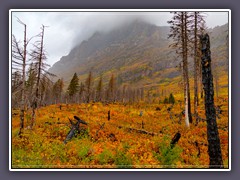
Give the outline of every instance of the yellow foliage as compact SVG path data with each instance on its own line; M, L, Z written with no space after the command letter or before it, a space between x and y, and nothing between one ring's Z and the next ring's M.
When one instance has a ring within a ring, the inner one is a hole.
M12 136L12 161L13 167L33 167L37 166L42 167L50 167L73 168L79 167L90 168L102 168L100 167L112 168L116 167L116 158L118 152L123 152L127 158L131 158L132 167L135 168L149 167L154 168L162 168L154 153L159 153L159 146L166 136L169 144L175 133L179 131L181 135L178 145L182 150L181 155L181 159L177 161L174 167L182 168L193 167L207 168L209 161L207 150L208 148L206 122L201 122L196 126L192 124L190 129L185 128L184 119L178 124L179 118L174 115L172 120L166 110L167 106L160 104L154 104L150 105L144 104L131 105L113 104L104 105L100 103L92 103L90 104L70 104L68 105L62 104L62 110L59 109L59 105L55 105L39 108L36 118L36 125L32 131L25 128L22 139L17 136ZM221 101L222 96L219 101L225 103L223 107L224 111L218 123L220 137L223 157L224 162L228 162L228 113L226 110L228 105L226 101ZM76 122L73 117L74 115L78 116L89 124L80 126L86 129L86 134L75 137L65 145L63 143L70 129L67 125L70 124L68 118ZM142 122L144 122L144 130L150 132L154 132L157 136L148 135L128 130L127 128L142 129ZM12 133L15 133L19 127L19 116L12 116ZM173 108L172 112L179 115L182 110L180 104L176 103ZM204 118L204 106L200 104L199 111L199 115ZM106 162L98 158L108 158L107 164L100 165L98 161ZM111 110L111 121L107 120L107 112ZM198 148L195 143L199 143L200 154L198 154ZM156 111L156 107L160 107L161 111ZM143 111L143 116L139 116L140 111ZM30 122L24 125L28 126ZM100 127L105 123L103 128ZM126 160L126 163L131 163Z

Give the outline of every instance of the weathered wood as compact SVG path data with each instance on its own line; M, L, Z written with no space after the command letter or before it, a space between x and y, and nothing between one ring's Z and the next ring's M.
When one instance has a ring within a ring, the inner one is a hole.
M110 121L110 109L108 112L108 121Z
M201 153L199 145L197 141L195 141L195 145L198 151L197 157L199 158Z
M66 142L72 139L75 134L80 132L80 126L79 128L80 123L87 125L87 123L79 118L80 117L75 116L74 117L78 122L74 124L72 120L70 118L69 120L72 126L71 127L70 131L69 131L67 136L65 140L64 139L64 144L68 143Z
M172 149L179 140L181 136L182 135L178 132L177 132L172 139L170 145Z
M221 151L220 141L217 124L216 119L216 111L214 105L214 95L213 78L211 68L211 59L210 42L210 38L208 34L205 34L200 36L201 44L202 56L201 60L202 68L202 82L204 87L205 97L205 110L207 125L208 150L209 157L210 161L210 163L209 167L212 168L223 168L222 154Z
M122 129L122 128L130 132L134 132L142 134L146 134L148 135L155 136L159 134L153 132L149 132L145 130L141 129L130 128L126 127L118 126L118 128Z
M79 118L80 117L74 116L74 120L75 118L79 123L80 124L81 123L87 125L87 122L84 121Z

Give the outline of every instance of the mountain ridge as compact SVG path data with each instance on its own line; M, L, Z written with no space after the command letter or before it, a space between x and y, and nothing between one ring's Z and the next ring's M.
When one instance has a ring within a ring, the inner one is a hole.
M101 75L104 81L107 81L111 74L115 74L120 84L130 83L131 84L139 84L143 78L146 85L146 79L150 80L155 77L158 81L162 78L172 78L181 74L176 68L180 60L175 58L176 56L173 49L170 49L171 40L167 39L169 28L168 26L158 26L148 23L140 21L134 21L133 23L114 30L107 33L95 32L89 39L84 41L71 50L67 56L64 56L49 69L50 72L56 74L59 78L63 77L66 82L69 82L75 72L77 73L81 82L84 81L89 71L93 72L96 80ZM229 26L223 25L209 30L214 34L215 33L217 37L213 37L213 52L214 56L219 56L214 51L219 48L224 46L224 35L218 35L226 33L221 28L225 28ZM226 60L222 58L223 63L220 65L227 65Z

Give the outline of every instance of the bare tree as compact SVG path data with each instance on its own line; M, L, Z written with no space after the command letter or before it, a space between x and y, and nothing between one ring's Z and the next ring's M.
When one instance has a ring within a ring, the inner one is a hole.
M170 46L176 49L176 53L182 58L183 78L184 84L183 82L185 105L185 116L186 126L190 127L188 122L192 122L191 110L189 81L188 68L188 52L189 46L188 46L190 39L189 35L190 29L190 16L188 12L173 12L174 14L173 19L167 22L170 24L170 31L169 38L172 38L174 41L172 45Z
M199 102L198 93L198 78L200 74L199 71L200 70L199 63L201 57L199 56L201 55L199 49L200 39L199 41L198 35L202 33L203 29L202 29L204 24L205 24L204 16L200 13L202 12L193 12L191 16L192 16L192 29L194 30L193 39L192 37L193 44L194 54L193 52L194 64L194 113L197 118L196 119L196 124L198 124L198 106Z
M30 127L32 129L35 123L36 109L38 108L40 100L40 82L44 76L47 80L49 76L55 76L47 71L47 67L49 67L49 65L45 62L47 58L46 56L46 52L44 48L44 39L45 27L47 26L42 25L41 29L41 33L38 35L37 36L40 40L37 41L33 44L34 48L30 53L32 61L33 61L34 67L36 67L37 76L36 77L36 88L32 105L32 117Z
M108 88L108 101L113 102L115 101L116 88L116 84L114 75L112 73L112 75L109 81Z
M85 82L85 86L86 96L86 100L88 104L91 100L92 91L93 81L92 72L90 71L88 76Z
M20 108L21 106L20 113L20 129L18 135L21 136L24 126L24 116L26 101L25 103L26 98L25 91L26 75L27 55L27 46L31 39L32 39L31 37L28 41L27 36L27 25L24 23L18 18L17 19L18 23L19 23L24 26L23 46L21 46L21 42L16 40L15 36L13 34L12 39L12 68L13 70L21 72L21 86L19 87L21 91L20 93L21 99Z
M79 91L79 104L81 102L85 102L85 87L83 83L81 81Z
M55 100L55 104L58 103L62 102L62 95L64 83L63 84L63 79L58 79L53 86L53 95Z
M96 89L96 100L97 102L102 101L103 97L102 99L103 88L102 81L102 77L101 75Z

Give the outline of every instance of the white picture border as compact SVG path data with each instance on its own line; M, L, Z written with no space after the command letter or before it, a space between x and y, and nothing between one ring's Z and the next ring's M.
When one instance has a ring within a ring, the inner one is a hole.
M9 12L9 171L231 171L231 10L229 9L10 9ZM36 12L87 12L91 11L98 12L163 12L184 11L188 11L211 12L228 12L229 35L229 66L228 83L229 81L228 91L229 109L228 107L229 115L229 165L228 169L196 169L192 168L186 169L149 169L140 168L134 169L88 169L87 168L81 169L48 169L50 168L44 169L45 168L37 169L20 169L12 168L11 149L12 149L11 145L12 141L11 122L12 113L11 98L12 94L11 91L12 59L11 61L12 56L11 52L12 34L12 12L29 12L27 11Z

